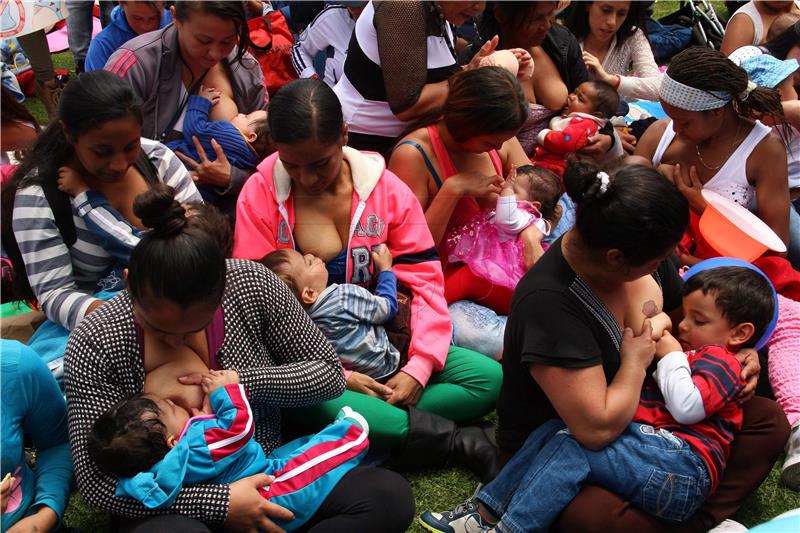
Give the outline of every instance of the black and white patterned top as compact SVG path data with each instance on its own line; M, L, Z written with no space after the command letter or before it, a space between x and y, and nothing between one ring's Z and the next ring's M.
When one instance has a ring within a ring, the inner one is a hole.
M284 283L262 265L250 261L229 260L222 305L224 318L224 339L216 356L221 368L237 370L250 400L255 416L255 437L267 453L280 444L280 408L313 405L342 395L345 385L342 368L336 354ZM145 373L136 333L130 295L125 291L82 320L70 337L65 354L65 384L68 407L69 436L78 486L83 497L88 504L113 514L132 518L168 512L186 515L210 524L223 522L226 517L229 501L229 486L202 484L184 488L170 509L149 510L136 500L114 496L116 479L100 470L89 457L86 445L87 436L94 421L117 402L143 390Z

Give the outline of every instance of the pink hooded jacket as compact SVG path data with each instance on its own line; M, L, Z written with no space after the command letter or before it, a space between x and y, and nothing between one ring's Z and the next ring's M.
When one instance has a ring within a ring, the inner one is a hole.
M451 322L443 292L444 281L440 261L420 204L408 186L386 168L383 158L377 154L344 147L344 158L350 165L354 189L352 201L346 272L348 283L367 285L372 280L373 268L370 250L385 242L394 259L393 272L413 293L410 328L412 332L408 362L401 370L425 386L432 373L441 371L447 358L451 336ZM261 162L243 187L238 200L233 257L257 260L276 249L296 248L293 233L296 221L290 179L276 153Z

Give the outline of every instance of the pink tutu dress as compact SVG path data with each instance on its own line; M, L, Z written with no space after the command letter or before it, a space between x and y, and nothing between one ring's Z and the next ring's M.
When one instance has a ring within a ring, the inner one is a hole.
M545 234L549 234L549 225L542 217L537 208L527 201L516 202L516 196L498 196L497 209L485 209L475 215L464 224L451 229L446 236L445 246L448 262L461 262L467 265L476 276L486 279L493 283L513 290L525 272L523 253L523 243L517 239L520 232L532 224Z

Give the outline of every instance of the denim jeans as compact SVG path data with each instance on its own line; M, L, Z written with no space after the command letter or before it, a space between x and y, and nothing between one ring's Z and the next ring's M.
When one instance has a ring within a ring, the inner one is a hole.
M633 423L612 443L600 451L592 451L580 445L561 420L551 420L535 430L499 475L480 492L478 499L501 518L499 530L518 532L547 531L550 525L579 492L584 484L598 485L615 492L634 505L661 519L678 522L688 519L702 503L709 493L710 481L705 464L691 449L687 443L665 430L656 430L651 426Z
M453 345L469 349L488 356L498 361L502 358L505 326L507 321L507 316L499 315L493 310L476 303L466 300L459 300L448 307L451 316L452 328L452 341Z
M91 39L92 39L93 17L92 13L94 5L94 0L67 0L68 13L67 24L67 33L70 50L75 61L84 61L86 57ZM111 22L111 12L115 6L113 2L100 0L99 5L101 24L104 28Z
M797 269L800 268L800 198L791 202L790 209L790 231L787 258L790 262L793 268Z

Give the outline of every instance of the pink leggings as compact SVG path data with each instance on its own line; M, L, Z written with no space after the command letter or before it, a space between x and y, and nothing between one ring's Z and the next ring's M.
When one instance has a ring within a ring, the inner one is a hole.
M777 403L781 406L787 417L790 426L794 427L800 420L800 302L778 295L779 315L777 326L768 344L769 350L769 361L768 368L769 380Z

